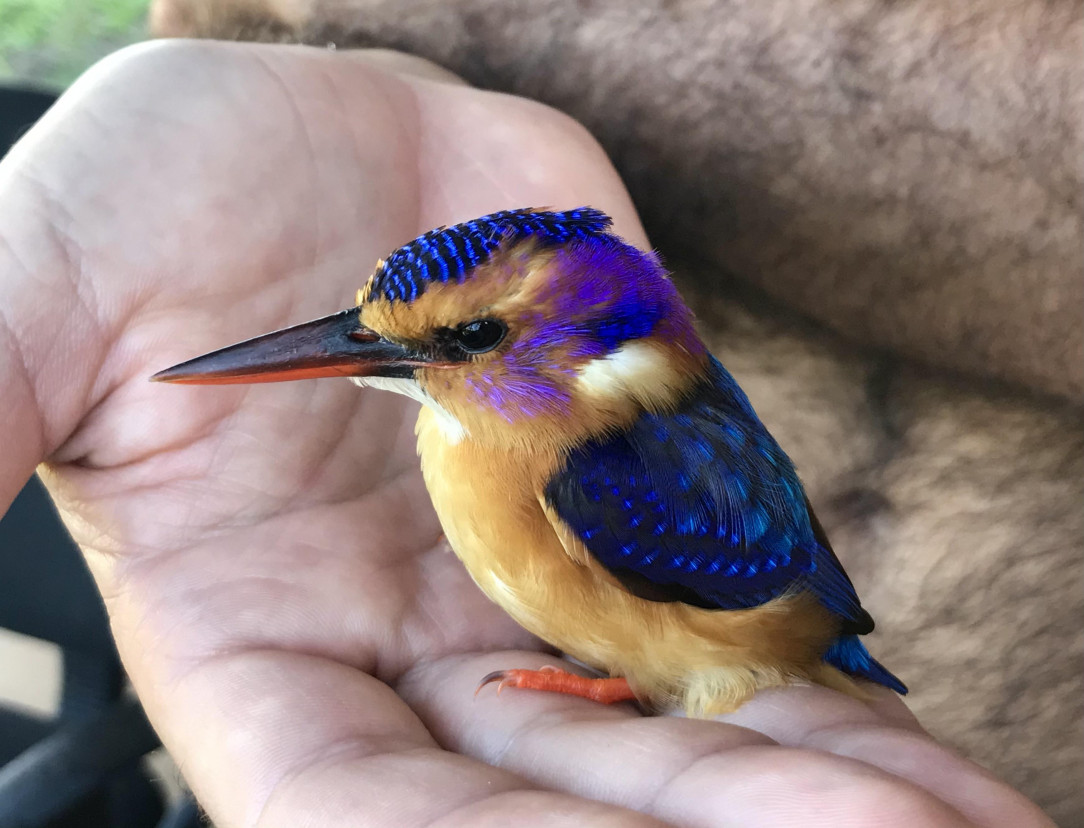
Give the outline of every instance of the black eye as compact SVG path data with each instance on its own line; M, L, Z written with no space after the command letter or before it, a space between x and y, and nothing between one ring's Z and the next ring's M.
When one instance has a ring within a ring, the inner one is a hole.
M482 319L462 324L455 330L454 337L461 348L468 353L473 354L484 353L493 349L502 341L507 331L506 326L498 320Z

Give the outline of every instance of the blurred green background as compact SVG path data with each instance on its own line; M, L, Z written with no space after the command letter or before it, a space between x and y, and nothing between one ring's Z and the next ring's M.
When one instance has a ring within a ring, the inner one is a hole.
M146 38L146 19L149 0L0 0L0 82L25 81L37 86L64 88L83 71L100 58L121 47Z

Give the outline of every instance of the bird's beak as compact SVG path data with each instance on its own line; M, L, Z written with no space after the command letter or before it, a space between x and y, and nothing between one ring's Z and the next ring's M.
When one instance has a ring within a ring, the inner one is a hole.
M359 311L355 308L313 321L254 338L184 362L155 374L152 381L192 384L220 384L274 382L308 378L373 376L407 378L412 376L415 368L432 363L423 356L383 338L360 323Z

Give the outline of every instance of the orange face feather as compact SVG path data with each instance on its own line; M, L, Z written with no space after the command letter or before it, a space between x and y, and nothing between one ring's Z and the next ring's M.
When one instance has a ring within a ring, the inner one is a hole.
M434 344L435 332L456 330L457 326L479 319L499 319L508 328L498 348L449 367L421 367L415 374L417 386L479 443L506 447L524 444L558 447L621 425L645 408L664 409L679 397L701 370L708 354L693 329L692 316L656 261L622 246L606 252L605 270L599 266L598 253L591 248L543 249L531 240L500 249L465 282L433 285L410 304L370 297L360 310L363 325L410 348L423 349ZM612 347L596 336L600 321L611 319L628 298L627 279L629 275L654 282L650 300L659 306L660 323L647 335Z

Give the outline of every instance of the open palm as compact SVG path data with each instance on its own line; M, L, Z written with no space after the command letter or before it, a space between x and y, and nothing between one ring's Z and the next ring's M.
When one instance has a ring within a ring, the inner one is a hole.
M124 661L152 720L212 817L222 826L551 825L1040 825L1044 818L1019 795L930 741L894 697L867 706L817 687L765 692L723 722L695 722L544 694L472 692L492 668L541 666L553 659L477 591L441 537L413 456L413 404L337 380L208 389L152 385L149 373L207 350L346 307L379 257L428 228L511 207L595 205L614 215L619 234L646 244L627 196L599 148L574 123L534 103L468 89L425 65L398 56L217 44L170 44L130 51L93 70L0 167L0 420L5 424L0 500L6 503L38 462L104 593Z

